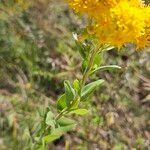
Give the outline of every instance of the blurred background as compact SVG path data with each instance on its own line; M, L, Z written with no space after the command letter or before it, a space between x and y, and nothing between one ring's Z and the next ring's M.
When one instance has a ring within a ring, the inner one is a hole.
M79 29L84 27L86 19L78 16L70 10L63 0L38 0L34 1L12 0L0 0L0 150L27 150L34 149L34 138L35 130L40 134L42 120L48 106L56 113L56 100L59 95L63 93L63 82L66 78L71 80L81 77L81 66L82 58L80 56L72 35L73 32L78 32ZM105 60L99 59L103 65L115 64L124 68L120 71L105 71L96 74L93 78L102 78L106 80L104 86L97 90L94 96L90 100L83 105L91 110L89 114L83 117L72 116L78 123L75 130L66 134L58 140L50 144L48 149L55 150L109 150L150 150L150 122L149 118L150 114L149 108L150 104L150 48L140 51L136 51L132 47L129 49L124 49L121 51L113 50L104 54Z

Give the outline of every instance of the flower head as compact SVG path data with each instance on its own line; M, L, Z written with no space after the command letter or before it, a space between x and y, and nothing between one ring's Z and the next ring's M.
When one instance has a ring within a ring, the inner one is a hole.
M114 45L120 47L125 44L128 43L132 43L136 44L139 48L144 47L150 44L150 12L150 7L145 5L143 1L141 0L88 0L68 0L69 5L77 12L81 13L82 14L87 14L91 19L91 16L94 20L94 22L92 26L94 28L94 32L92 32L92 34L94 33L101 43Z

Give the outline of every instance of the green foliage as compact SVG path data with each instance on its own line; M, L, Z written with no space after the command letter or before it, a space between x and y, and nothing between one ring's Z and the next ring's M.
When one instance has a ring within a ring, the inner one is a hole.
M72 111L71 109L69 113L72 114L82 115L86 115L88 112L88 110L86 109L73 109Z
M60 118L57 122L60 126L66 126L76 124L74 120L64 117Z
M78 33L84 36L79 36L74 43L71 33L75 31L84 24L85 18L82 21L77 19L72 12L67 9L63 2L59 2L46 0L33 1L33 5L25 9L21 7L17 10L14 3L11 8L8 1L1 1L0 8L0 89L0 145L0 149L4 150L9 149L38 149L45 150L52 147L57 150L57 145L63 149L69 145L72 149L128 149L128 147L139 149L147 149L148 145L147 132L147 125L149 116L147 108L149 93L149 70L148 56L146 52L135 54L132 49L128 50L116 51L108 45L104 45L97 50L92 57L92 52L98 45L93 36L86 40L83 39L87 31L84 29ZM110 117L115 123L111 126L108 125L107 118L108 114L114 114ZM119 64L117 65L108 65L110 64Z
M96 73L95 72L103 70L103 71L108 70L121 69L121 67L116 65L109 65L105 66L97 67L94 71L93 69L92 73Z
M46 116L46 120L45 123L53 129L55 128L55 124L54 115L51 111L49 111Z
M104 80L100 79L100 80L95 81L91 83L90 83L83 88L81 92L81 99L82 101L88 98L93 91L102 84L103 84Z
M79 80L76 79L76 81L75 79L73 83L74 89L77 95L79 94L80 90L80 84Z
M71 130L73 130L74 126L75 125L69 125L61 127L60 127L53 130L52 131L50 134L44 137L43 137L42 141L43 139L43 145L44 147L45 143L48 143L53 141L59 138L65 133Z
M72 103L75 97L75 92L70 82L71 81L64 81L65 92L66 100L66 105L69 107L71 105L71 101Z
M88 54L90 49L90 46L77 41L76 40L77 49L78 49L80 54L83 59L87 59Z
M60 109L60 111L67 107L66 100L66 95L64 94L62 95L61 95L57 101L57 107L59 111Z

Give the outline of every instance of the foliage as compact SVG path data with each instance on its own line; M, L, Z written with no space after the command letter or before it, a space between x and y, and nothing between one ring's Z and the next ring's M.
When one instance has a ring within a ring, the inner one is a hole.
M75 43L70 31L86 33L88 31L78 31L79 27L82 28L87 18L81 20L68 9L64 2L60 2L44 0L38 0L25 7L17 4L13 2L11 7L4 3L11 4L11 1L7 2L1 1L0 8L9 10L13 9L18 11L6 13L1 10L0 21L1 28L0 33L0 106L1 115L0 128L0 145L1 149L55 149L60 146L65 148L78 149L147 149L149 146L148 135L148 111L147 107L149 103L149 86L148 73L149 71L148 52L134 52L134 47L129 45L130 51L127 51L124 46L121 51L116 51L115 48L108 45L97 45L97 40L90 41L92 37L84 41L84 36L80 37L74 33ZM99 47L94 52L95 47ZM92 77L89 80L88 76Z

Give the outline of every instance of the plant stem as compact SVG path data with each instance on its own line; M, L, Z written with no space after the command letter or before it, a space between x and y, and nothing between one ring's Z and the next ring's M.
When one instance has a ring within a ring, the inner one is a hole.
M92 50L91 56L90 54L89 57L87 68L86 68L82 78L81 81L81 91L82 89L83 88L88 77L93 66L95 56L97 53L99 49L99 47L96 49ZM68 108L66 108L60 112L55 118L55 120L57 120L61 118L62 116L68 112Z
M91 56L90 54L89 57L88 64L84 72L83 76L81 80L81 91L84 86L88 77L89 77L91 71L93 67L94 60L95 56L97 53L99 49L99 47L96 49L92 50ZM55 118L56 121L62 117L67 113L68 113L69 109L67 108L66 108L62 110ZM47 130L50 128L48 127L46 130Z
M55 118L55 120L57 120L61 118L64 114L65 113L67 112L68 108L66 108L62 110Z
M93 50L90 56L88 61L88 65L87 68L86 68L81 81L81 91L82 89L83 88L88 77L93 66L95 55L96 55L98 50L99 50L99 48L94 50Z

